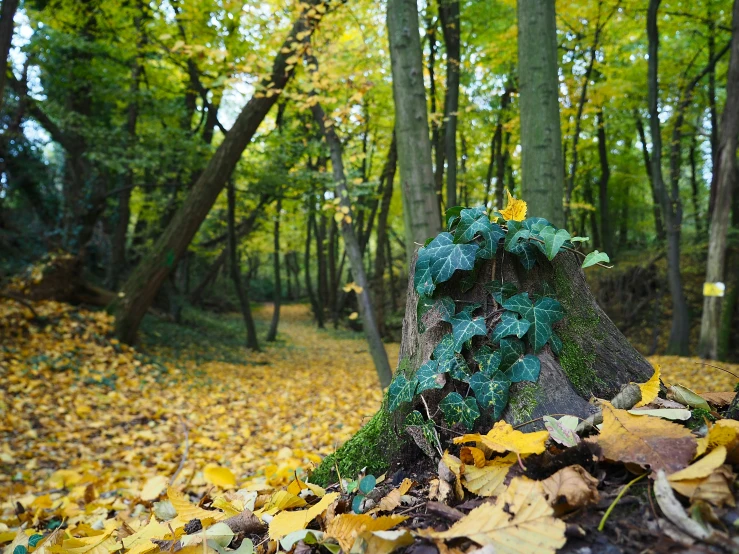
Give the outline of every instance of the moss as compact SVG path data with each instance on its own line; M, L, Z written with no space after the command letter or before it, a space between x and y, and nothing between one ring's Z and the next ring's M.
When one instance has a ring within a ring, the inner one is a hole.
M517 389L510 399L509 406L515 422L521 423L530 420L534 409L538 403L538 398L541 392L541 386L537 383L527 383Z
M368 474L380 474L389 467L392 456L400 447L400 440L396 435L391 424L391 418L386 409L382 409L348 441L333 454L327 456L311 476L311 481L323 486L327 485L338 480L336 469L337 465L342 478L355 478L360 471L365 468Z

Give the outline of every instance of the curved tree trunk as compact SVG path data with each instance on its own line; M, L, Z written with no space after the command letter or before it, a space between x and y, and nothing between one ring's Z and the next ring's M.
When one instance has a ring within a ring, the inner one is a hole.
M460 293L459 274L439 287L438 296L451 295L459 305L481 304L486 317L499 307L483 285L494 279L516 283L519 290L534 294L548 285L565 310L565 318L554 327L564 344L559 357L547 346L537 355L542 363L538 383L523 382L511 385L509 403L503 414L504 420L526 431L542 428L541 416L552 414L571 414L585 419L596 410L588 401L591 397L612 398L626 382L645 382L654 372L647 360L636 351L599 306L588 286L578 258L573 253L561 252L552 263L539 254L535 268L525 272L515 258L500 249L495 259L486 262L479 271L475 285L467 293ZM418 395L407 409L390 414L384 405L371 421L333 455L327 458L312 476L318 482L328 482L336 478L335 467L345 476L355 475L365 466L369 472L384 472L389 466L416 463L421 454L411 437L403 429L403 419L409 410L416 409L425 414L431 414L442 443L449 442L455 435L446 428L438 404L455 386L450 379L443 389L430 390ZM449 333L450 327L434 309L423 316L424 332L420 333L416 306L418 299L411 276L407 292L407 301L399 359L399 369L415 371L428 360L442 336ZM474 426L476 431L488 432L494 421L490 414L483 413ZM465 384L456 391L463 395L469 394ZM412 276L415 268L415 258L411 267Z
M274 225L274 233L273 237L274 243L273 263L274 273L274 308L270 327L266 339L267 342L274 342L277 337L278 326L279 322L282 292L280 265L280 218L282 206L282 199L278 198L276 206L276 215ZM289 282L289 272L288 274L288 284Z

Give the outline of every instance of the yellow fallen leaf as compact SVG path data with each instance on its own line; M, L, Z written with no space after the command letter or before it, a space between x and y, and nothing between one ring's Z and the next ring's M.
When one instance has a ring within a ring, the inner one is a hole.
M236 486L236 478L230 469L226 467L215 465L217 464L208 464L204 469L203 474L205 481L210 484L223 488L228 488Z
M273 494L263 508L254 514L260 516L264 513L271 514L276 514L277 512L289 509L302 507L307 505L307 502L302 498L285 490L280 490Z
M676 472L668 476L668 480L672 483L678 481L704 478L710 475L716 469L724 463L727 453L725 446L718 446L704 457L682 470Z
M351 550L352 554L389 554L396 550L405 546L408 546L414 542L413 537L409 531L405 529L398 529L400 530L367 532L361 534L356 538Z
M455 475L454 484L454 492L458 499L462 499L464 495L461 483L461 476L464 466L460 459L446 451L445 451L442 457L442 463Z
M706 501L718 507L725 505L735 506L734 496L731 489L731 484L735 481L736 476L728 465L724 465L714 470L709 476L703 478L679 480L680 481L670 481L670 484L675 491L688 498L693 502L700 500Z
M277 514L272 520L269 525L269 535L270 539L275 540L285 536L295 531L305 529L312 520L324 511L340 496L339 493L328 493L318 503L306 510L290 511L283 511Z
M315 496L319 497L323 497L326 493L325 489L315 484L305 482L296 476L296 478L292 481L291 481L286 490L290 493L295 495L299 495L301 491L306 490L310 490Z
M474 447L468 447L466 446L461 448L460 454L460 458L465 465L473 465L479 468L486 466L486 458L485 454L481 449Z
M472 434L468 434L454 438L454 443L480 442L493 451L499 453L512 452L523 456L531 454L539 454L545 451L545 443L549 435L548 431L541 431L529 433L524 433L514 430L512 426L504 421L497 421L494 426L485 436L478 433Z
M225 517L222 512L211 510L205 510L189 502L184 494L169 486L167 490L168 498L177 513L177 517L173 520L170 523L175 530L184 525L193 519L199 519L204 527Z
M369 511L368 513L375 513L383 511L392 511L400 505L402 500L402 496L408 492L414 483L411 479L405 478L398 488L391 491L381 499L377 507Z
M600 499L597 487L599 481L580 465L571 465L563 468L541 482L544 491L548 498L550 504L558 515L562 514L587 505L597 503Z
M533 552L539 554L554 553L565 544L565 523L553 516L553 510L547 501L540 483L524 478L517 478L512 480L507 490L497 498L496 503L485 503L476 508L445 531L419 531L420 535L435 539L449 540L460 538L467 538L482 546L491 545L495 548L495 552L527 554Z
M167 488L169 480L165 476L158 475L147 480L140 495L141 500L150 501L157 499L162 491Z
M464 468L462 482L465 488L471 492L484 497L497 496L501 494L505 488L503 484L509 470L517 461L517 455L514 453L510 453L502 458L496 458L486 463L481 469L474 465L465 465Z
M150 541L153 539L162 539L170 533L168 525L163 523L157 522L153 514L149 523L140 529L135 533L122 539L123 546L128 550L128 554L144 554L158 549L157 545Z
M225 497L221 496L217 496L213 501L211 505L215 508L219 509L223 511L226 517L231 517L240 514L243 510L243 506L241 509L233 503L228 501Z
M507 204L505 209L500 210L500 213L506 221L514 220L515 221L523 221L526 217L527 209L527 205L525 201L513 197L508 189L506 189L507 197Z
M326 536L336 539L344 552L350 552L356 538L361 534L367 532L385 531L392 528L406 520L408 516L391 515L374 518L370 515L366 514L342 514L333 519L326 529Z
M660 385L660 366L656 365L652 377L646 382L638 385L641 391L642 399L634 407L639 407L644 406L650 403L658 396Z
M78 472L71 470L56 470L49 478L47 482L51 488L69 488L81 482L82 477Z

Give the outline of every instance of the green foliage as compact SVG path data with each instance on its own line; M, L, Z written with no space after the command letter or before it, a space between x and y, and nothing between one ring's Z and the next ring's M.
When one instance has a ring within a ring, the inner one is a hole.
M454 343L453 347L455 353L460 353L464 344L475 336L485 336L487 332L485 321L483 317L477 317L473 318L467 311L463 311L454 316L451 320Z
M600 252L597 250L595 250L586 256L582 264L582 267L585 268L604 262L605 263L609 263L611 258L605 253Z
M452 392L443 399L439 405L444 415L446 422L451 425L460 424L469 430L473 428L474 423L480 415L475 398L463 398L458 392Z
M442 372L439 372L439 362L436 360L430 360L422 365L416 374L418 385L415 393L420 393L430 389L442 389L446 381Z
M434 292L436 285L449 280L456 270L471 270L474 265L476 254L480 247L476 244L459 244L454 242L454 237L449 233L441 233L429 243L419 250L414 279L414 284L419 295L430 296Z
M522 293L512 297L503 303L503 307L507 309L521 314L524 318L530 322L531 330L528 334L529 340L535 352L539 352L547 342L551 336L552 332L552 325L564 317L564 313L559 302L549 297L540 297L533 304L526 293Z
M392 382L388 390L388 410L391 412L395 411L402 403L409 402L413 399L418 383L418 379L415 377L409 380L402 374L398 374Z

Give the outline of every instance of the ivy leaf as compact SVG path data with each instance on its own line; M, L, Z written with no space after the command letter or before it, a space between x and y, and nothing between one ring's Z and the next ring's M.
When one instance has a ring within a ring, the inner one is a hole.
M473 240L477 234L483 238L483 246L477 253L477 258L489 259L493 258L496 254L499 241L507 235L498 224L493 224L488 218L484 211L479 208L461 210L460 220L455 233L455 242L460 243L467 243Z
M438 372L439 364L438 360L430 360L420 367L415 376L418 381L418 386L415 393L419 393L431 389L442 389L446 382L446 379L443 374Z
M492 379L493 374L497 371L501 363L501 350L492 351L488 346L484 345L477 350L473 357L479 366L480 372Z
M553 331L549 340L552 351L557 355L560 355L563 347L563 344L559 336Z
M451 321L453 328L452 332L454 341L454 352L461 352L463 344L475 336L486 336L487 330L484 317L480 317L472 318L469 312L463 311L453 317Z
M498 304L502 304L504 300L513 295L515 295L518 290L516 285L511 282L504 282L497 280L493 280L484 285L484 287L493 297Z
M525 352L525 347L523 342L516 338L505 338L500 340L500 347L499 351L501 355L500 369L505 370L512 366Z
M456 310L454 300L448 296L444 296L440 298L435 299L424 296L420 296L417 305L417 321L419 333L424 333L426 330L426 326L423 320L424 316L431 311L435 310L440 314L442 321L449 322Z
M445 334L435 348L433 354L433 358L437 360L442 360L452 358L454 357L454 340L451 334Z
M495 372L491 378L481 373L474 374L470 379L470 387L474 393L478 403L483 410L487 409L493 411L493 416L496 420L500 418L508 402L510 383L508 378L500 372Z
M540 361L538 357L534 355L526 355L514 363L507 372L508 377L512 383L515 383L523 381L529 381L536 382L538 379L540 371Z
M574 236L576 237L571 237L570 240L572 243L579 242L585 242L590 240L590 237L586 237Z
M388 410L391 412L395 411L403 402L408 402L412 401L418 382L416 378L409 380L408 381L404 375L400 374L391 382L388 391Z
M433 421L425 419L419 411L415 410L405 418L405 431L412 437L414 441L423 451L429 458L434 458L436 454L434 447L440 448L438 436L435 431Z
M549 339L552 333L551 325L561 319L565 316L560 303L552 298L548 297L541 297L537 299L535 304L532 303L527 293L521 293L512 297L503 303L503 307L507 309L518 313L531 323L531 329L528 334L530 342L536 354L540 351Z
M503 313L499 322L494 329L492 333L491 338L494 343L498 343L503 338L510 335L514 335L519 338L523 337L529 329L531 323L525 319L519 319L518 315L513 312L507 311Z
M439 366L439 372L444 373L448 372L452 378L464 382L468 382L471 372L464 359L455 353L452 358L448 358L440 361Z
M444 282L450 279L456 270L469 270L473 268L479 246L475 244L455 244L450 233L442 232L427 245L419 250L414 279L414 285L418 293L429 296L433 293L437 284Z
M523 221L508 221L508 228L504 243L504 246L507 251L515 253L514 251L522 240L528 240L531 234L530 228L525 227Z
M566 230L562 229L557 230L552 226L548 226L543 228L539 234L544 243L543 248L543 252L551 262L556 255L567 240L570 240L571 236Z
M439 406L444 414L446 422L450 425L460 423L469 430L471 430L475 421L480 415L475 399L471 397L464 399L458 392L453 392L448 395L440 402Z
M452 228L456 222L460 219L460 214L465 208L462 206L453 206L446 210L445 214L445 218L447 223L447 230L451 232Z
M582 264L582 268L586 268L601 262L608 263L610 262L609 256L605 253L600 252L597 250L595 250L586 256Z
M472 272L466 272L460 280L460 292L464 293L472 289L477 282L480 270L483 265L478 261L473 268Z

